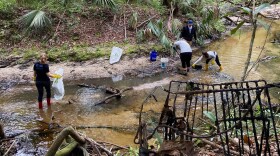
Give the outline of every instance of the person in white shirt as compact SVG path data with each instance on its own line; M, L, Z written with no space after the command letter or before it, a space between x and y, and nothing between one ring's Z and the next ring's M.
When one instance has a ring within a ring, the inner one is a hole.
M214 59L215 61L220 68L219 67L219 71L222 71L223 69L220 63L218 55L216 51L209 51L205 52L202 52L202 56L195 62L194 63L192 66L193 67L195 67L196 64L201 61L204 56L206 58L206 62L205 69L207 72L208 68L208 64L210 61L211 59L213 63Z
M190 46L186 40L182 39L179 40L174 42L174 45L176 49L180 49L180 57L182 65L182 68L188 72L189 72L190 68L190 61L192 57L192 50Z

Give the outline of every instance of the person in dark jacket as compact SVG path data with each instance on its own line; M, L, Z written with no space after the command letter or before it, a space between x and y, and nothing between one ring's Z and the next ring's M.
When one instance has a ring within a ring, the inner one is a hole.
M43 97L44 89L45 88L47 95L47 105L50 106L51 104L51 85L49 77L56 78L61 78L62 76L55 74L51 74L49 70L49 66L47 63L47 55L44 53L43 52L40 56L40 61L35 63L33 68L34 72L34 81L35 81L38 92L38 103L39 109L41 109L43 108L42 101Z
M192 20L188 20L187 23L188 24L184 27L183 28L181 31L180 37L184 38L190 45L192 45L193 37L195 42L197 38L196 33L196 29L193 25L193 21Z

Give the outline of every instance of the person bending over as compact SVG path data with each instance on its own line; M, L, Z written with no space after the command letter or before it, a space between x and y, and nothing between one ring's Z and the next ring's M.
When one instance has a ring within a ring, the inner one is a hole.
M208 51L206 52L202 52L202 56L191 66L194 67L195 67L196 64L201 61L204 56L206 58L206 62L205 69L207 72L208 68L208 64L210 61L211 59L213 64L214 64L214 59L215 61L220 68L219 67L219 71L222 71L223 69L219 60L219 59L218 55L216 51Z
M174 45L176 49L180 49L180 57L182 65L183 70L186 70L188 73L190 69L190 63L192 56L192 50L190 46L187 42L186 40L182 39L179 40L174 42Z

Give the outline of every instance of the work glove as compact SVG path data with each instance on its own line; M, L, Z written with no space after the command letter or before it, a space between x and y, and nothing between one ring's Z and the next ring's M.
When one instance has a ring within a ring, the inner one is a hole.
M207 71L208 71L208 64L206 64L204 70Z
M211 61L212 66L213 65L215 64L215 60L213 58Z
M53 74L53 78L57 78L58 79L62 78L62 76L57 74Z
M220 67L219 70L220 71L224 70L223 69L222 66L218 66Z

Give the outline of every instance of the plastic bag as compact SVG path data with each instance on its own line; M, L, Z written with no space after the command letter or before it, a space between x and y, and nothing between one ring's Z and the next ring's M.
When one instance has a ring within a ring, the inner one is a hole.
M52 85L53 90L54 94L54 99L57 100L61 100L63 97L65 92L64 89L63 78L58 78L60 79L55 78ZM65 71L61 68L60 68L54 73L62 76L63 76L63 72Z
M117 47L113 47L112 50L110 57L110 64L113 64L119 61L122 55L123 50L122 49Z

